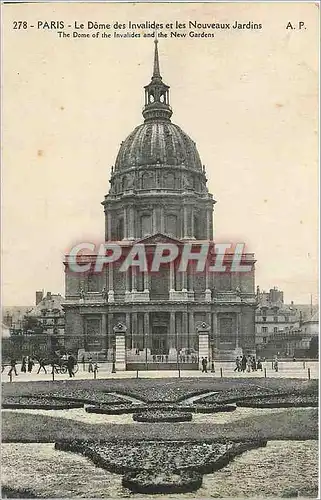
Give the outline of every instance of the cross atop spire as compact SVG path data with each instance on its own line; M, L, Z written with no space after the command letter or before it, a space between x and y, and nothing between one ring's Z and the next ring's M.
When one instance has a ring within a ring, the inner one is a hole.
M153 72L151 82L145 86L145 105L143 110L143 114L145 121L158 120L170 120L172 112L169 102L169 86L164 83L161 76L160 71L158 48L158 44L157 31L156 33L156 37L154 41L154 51Z
M154 63L153 74L152 78L161 78L160 72L159 61L158 48L158 44L157 31L156 33L156 38L154 42L155 46L154 49Z

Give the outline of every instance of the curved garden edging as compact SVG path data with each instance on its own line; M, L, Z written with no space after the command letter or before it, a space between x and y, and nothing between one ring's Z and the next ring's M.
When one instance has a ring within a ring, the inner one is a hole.
M148 411L140 413L133 413L133 420L137 422L147 422L151 423L164 422L188 422L192 421L192 414L191 412L157 411Z
M153 494L158 493L162 494L185 493L196 491L202 486L202 474L195 471L185 471L181 473L163 473L163 474L155 472L154 473L143 471L137 473L131 472L124 474L122 481L122 485L127 488L136 493L147 494Z
M131 413L145 412L154 411L152 410L158 411L162 410L167 411L195 413L209 413L226 412L235 411L236 407L231 405L200 404L195 404L187 406L180 404L175 405L157 404L148 404L144 405L134 404L124 404L115 406L111 405L110 406L100 405L89 406L85 408L85 411L89 413L105 414L110 415L119 415Z

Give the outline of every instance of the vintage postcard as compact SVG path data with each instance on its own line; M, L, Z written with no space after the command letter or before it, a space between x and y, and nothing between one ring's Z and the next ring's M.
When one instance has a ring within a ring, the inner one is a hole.
M2 2L2 229L1 338L2 370L2 498L196 498L317 498L319 486L318 397L319 362L318 231L319 94L320 2L155 2Z

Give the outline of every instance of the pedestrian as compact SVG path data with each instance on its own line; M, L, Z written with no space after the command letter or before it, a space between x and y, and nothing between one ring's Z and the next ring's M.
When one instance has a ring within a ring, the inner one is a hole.
M247 364L247 359L245 355L243 355L241 361L241 366L242 372L245 372Z
M274 363L274 368L275 372L278 372L278 360L279 359L275 358Z
M27 359L24 355L22 358L21 368L21 372L26 373L26 365Z
M88 372L91 373L93 372L93 362L92 357L89 357L88 362Z
M75 365L75 359L71 353L68 357L67 364L67 368L69 375L70 378L75 376L73 375L75 375L73 370Z
M34 365L35 364L32 358L29 355L28 359L27 368L29 373L31 373Z
M94 373L97 373L99 368L97 362L95 362L94 365L93 369Z
M253 356L251 361L251 365L252 371L256 371L257 369L257 364L254 356Z
M261 358L259 357L257 360L257 370L261 370L261 371L263 370Z
M201 361L202 365L202 373L207 373L207 366L208 362L207 357L201 359L203 360Z
M235 366L236 364L234 371L234 372L237 371L239 372L240 370L240 360L238 356L235 361Z
M15 358L11 358L10 363L10 368L8 374L10 377L12 373L13 371L17 377L18 374L16 368L16 362Z
M247 360L247 370L245 370L249 373L251 372L252 360L250 355Z
M42 358L40 358L38 362L39 362L39 367L37 373L38 374L39 374L41 369L43 369L45 373L46 374L47 374L46 365L45 367L45 362L46 360Z

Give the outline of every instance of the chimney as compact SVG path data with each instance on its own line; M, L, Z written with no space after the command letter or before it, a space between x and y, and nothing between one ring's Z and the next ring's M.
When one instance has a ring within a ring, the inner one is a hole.
M43 291L36 291L36 305L38 305L43 299Z
M51 300L51 292L47 292L47 294L46 298L49 300Z

